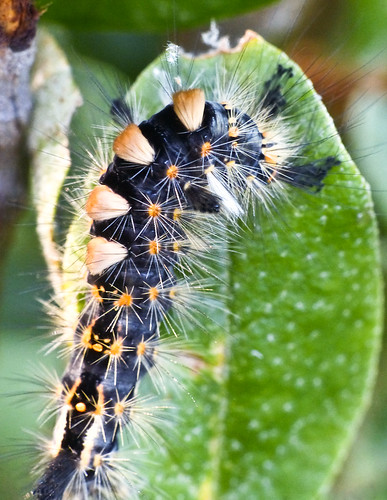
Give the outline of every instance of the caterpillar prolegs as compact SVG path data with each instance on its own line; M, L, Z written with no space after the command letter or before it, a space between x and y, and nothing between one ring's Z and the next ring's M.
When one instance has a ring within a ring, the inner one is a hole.
M206 263L218 258L217 250L224 247L230 234L239 231L238 227L257 217L261 210L275 214L281 199L285 201L292 189L312 197L324 191L329 184L329 175L349 161L345 153L320 126L329 122L321 103L312 99L311 83L291 66L286 57L274 51L270 63L266 65L258 57L262 39L249 31L234 51L214 55L214 65L201 66L203 59L180 55L177 47L171 46L162 62L150 69L154 80L142 99L147 99L153 91L163 94L164 107L149 111L143 119L135 120L135 100L132 95L111 101L111 114L118 132L111 143L103 146L114 152L113 160L103 165L98 183L88 195L84 206L91 225L86 258L88 289L85 306L80 314L71 342L70 359L58 389L57 418L48 462L31 495L38 499L123 499L137 497L139 488L135 477L127 478L115 464L122 430L133 425L138 387L144 376L158 370L164 352L159 325L168 324L171 310L186 308L185 291L195 288L195 272L217 278ZM289 97L294 86L302 87L293 102ZM324 217L336 217L328 209L317 223L324 224ZM238 65L243 58L251 58L251 65ZM254 293L250 302L265 301ZM261 279L262 268L254 279ZM205 497L205 485L200 494Z

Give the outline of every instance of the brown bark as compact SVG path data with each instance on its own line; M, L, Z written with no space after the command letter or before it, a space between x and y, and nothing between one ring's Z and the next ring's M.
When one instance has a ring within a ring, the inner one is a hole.
M32 104L29 82L30 71L34 58L34 40L39 14L30 0L1 0L0 5L0 250L0 260L4 257L6 249L10 240L11 229L18 213L25 200L28 174L28 160L25 144L25 135Z

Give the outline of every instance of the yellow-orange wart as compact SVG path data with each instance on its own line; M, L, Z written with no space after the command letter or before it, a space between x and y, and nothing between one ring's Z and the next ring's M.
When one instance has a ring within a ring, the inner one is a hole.
M186 129L190 131L195 131L200 127L203 119L205 104L205 95L202 89L195 88L174 93L172 97L174 110L177 116Z
M136 352L137 356L143 356L145 354L146 350L146 343L142 341L137 345L137 349Z
M233 108L232 104L228 101L222 101L221 103L227 111L228 110L232 110Z
M85 412L86 410L86 404L83 402L78 402L75 406L75 410L81 413Z
M235 160L231 160L226 162L226 167L229 169L231 169L235 167L236 163L236 161Z
M92 349L96 352L102 352L103 348L102 344L96 343L92 345Z
M250 175L246 177L246 183L249 187L250 186L254 183L255 179L256 178L252 175Z
M170 179L176 179L178 176L178 172L179 170L177 166L176 165L172 165L170 166L169 166L166 172L166 176Z
M148 208L148 212L149 216L155 218L161 215L161 206L156 203L151 203Z
M103 457L102 454L95 454L93 461L93 467L95 468L102 467L104 463Z
M91 340L92 329L94 322L84 328L81 336L80 343L84 348L90 348L91 346L90 342Z
M103 301L103 299L100 294L101 293L105 292L105 288L102 286L99 287L95 285L93 285L91 291L91 293L93 297L97 302L102 303Z
M120 417L124 414L125 410L125 405L120 402L117 402L114 407L114 412L116 416Z
M233 138L237 138L239 135L239 128L237 126L233 126L229 128L229 132L228 133L229 137Z
M206 157L210 154L211 150L211 143L208 141L204 143L203 144L201 148L201 157Z
M156 240L153 240L149 242L149 253L152 255L157 255L160 251L161 247L160 243Z
M155 287L151 287L149 290L148 295L149 293L149 298L151 301L155 301L158 297L159 296L159 292L157 288Z
M180 219L182 215L182 210L178 208L175 208L173 212L173 220L176 221Z
M105 411L105 408L103 386L104 385L100 384L97 387L98 396L98 400L96 404L95 405L94 415L103 415Z
M278 154L271 152L266 149L264 151L264 156L265 162L272 165L276 165L278 162Z
M142 165L148 165L154 161L155 154L154 150L147 139L146 139L137 125L133 124L129 124L116 138L113 144L113 152L119 157L129 162Z
M130 307L133 303L133 299L132 295L127 293L123 293L118 299L119 300L114 301L114 306L119 307Z
M123 349L123 338L118 338L118 339L114 341L110 347L109 352L110 355L118 357L122 355Z
M65 394L65 398L64 400L67 405L71 406L71 401L73 398L81 382L81 378L77 378L73 385L70 389L67 389Z
M270 176L268 177L267 182L269 184L274 180L275 180L276 177L278 173L278 170L275 170L273 169Z

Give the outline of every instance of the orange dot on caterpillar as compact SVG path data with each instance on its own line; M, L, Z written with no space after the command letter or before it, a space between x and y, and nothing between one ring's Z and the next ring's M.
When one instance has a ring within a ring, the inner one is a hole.
M103 286L97 287L99 286L93 285L92 286L91 293L94 299L96 299L97 302L101 303L103 302L103 298L101 297L100 293L103 293L105 290Z
M166 176L170 179L176 179L178 176L178 172L179 170L177 166L176 165L172 165L170 166L169 166L166 172Z
M142 342L139 343L137 347L137 351L136 351L138 356L141 356L145 354L146 348L146 343L142 341Z
M209 155L211 151L211 143L208 141L204 143L203 144L201 148L201 156L204 157L210 156Z
M78 412L82 413L86 411L86 404L83 402L78 402L75 406L75 410Z
M159 295L159 290L155 287L151 287L149 290L148 295L149 293L149 300L152 301L158 300L157 299Z
M114 306L119 307L130 307L133 303L133 297L132 295L127 293L123 293L115 302L114 300Z
M148 213L150 217L155 218L161 215L162 209L160 205L156 203L151 203L148 208Z

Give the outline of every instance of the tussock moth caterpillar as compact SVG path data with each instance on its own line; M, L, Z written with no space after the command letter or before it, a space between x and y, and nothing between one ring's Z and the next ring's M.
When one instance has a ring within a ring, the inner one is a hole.
M285 111L296 112L285 98L295 79L300 86L305 85L305 100L310 90L308 82L285 64L277 52L267 78L261 78L256 89L249 81L250 72L238 74L238 81L234 68L229 72L226 62L233 52L221 56L225 61L213 68L217 84L205 75L205 66L200 72L200 59L191 67L199 72L190 81L183 60L172 57L172 76L164 80L163 65L153 67L153 77L159 77L167 87L168 103L139 123L131 123L131 108L123 101L113 102L113 114L122 126L111 145L115 155L85 203L85 210L94 222L86 259L89 275L91 297L80 317L73 344L70 364L62 381L58 421L54 435L54 456L35 487L34 494L37 498L125 498L136 494L135 473L122 480L119 469L115 470L114 452L118 445L121 426L132 425L132 402L136 403L135 389L144 372L154 373L164 344L158 340L160 322L174 303L185 306L184 292L190 285L191 270L212 257L212 252L222 249L230 227L235 231L238 220L257 216L260 206L275 213L280 199L290 196L288 186L324 194L329 187L329 173L337 172L350 161L336 144L331 155L319 155L320 141L302 140L304 131L287 127ZM218 382L224 377L222 357L227 355L228 334L222 340L213 371L214 380ZM210 494L208 476L197 483L194 496ZM247 58L254 45L263 43L251 33L242 44L247 43L243 57ZM310 161L305 161L304 145L312 146L318 154ZM325 207L319 223L339 217ZM374 231L359 224L358 233L371 238ZM311 118L316 112L314 104L306 112L308 123L313 127ZM284 415L292 412L292 402L288 401L281 409ZM282 366L281 356L272 356L273 366ZM236 266L243 266L243 259L230 255ZM300 301L294 307L302 312L305 305ZM343 173L343 179L353 182L349 173ZM260 359L258 344L252 356ZM286 330L290 333L292 323L286 319ZM257 294L255 290L250 302L256 304ZM267 461L261 465L269 470L272 465ZM339 269L344 256L338 255ZM321 142L327 146L326 132ZM237 453L238 442L230 454ZM291 277L297 283L295 270ZM172 356L168 348L164 356ZM258 277L264 281L263 270ZM236 290L238 279L233 277ZM305 254L313 259L313 252Z

